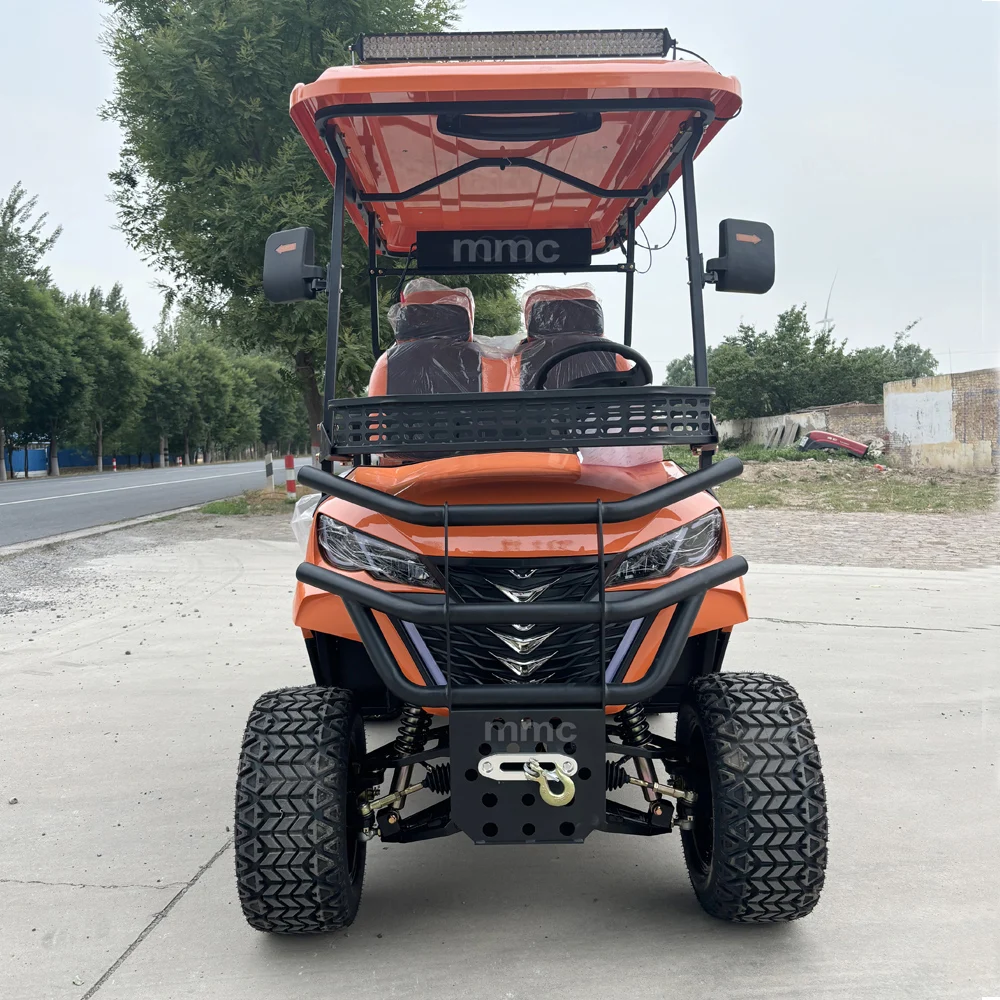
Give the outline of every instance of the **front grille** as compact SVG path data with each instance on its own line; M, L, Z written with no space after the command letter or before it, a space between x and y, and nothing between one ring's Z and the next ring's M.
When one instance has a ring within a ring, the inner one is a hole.
M595 559L584 558L571 560L551 559L521 560L492 559L486 560L451 559L448 574L452 598L462 603L493 602L503 599L502 587L526 591L543 586L547 588L536 601L580 601L590 599L596 594L599 583ZM444 560L438 560L435 564L443 580Z
M600 627L598 623L538 624L517 627L510 625L451 625L451 677L455 685L510 683L595 683L601 678ZM507 599L520 603L579 602L594 598L599 584L595 559L478 560L452 559L449 568L450 594L456 603L498 602ZM447 651L445 626L419 625L417 630L441 675L446 672ZM630 631L630 622L609 622L605 624L604 666L611 664L622 641ZM632 628L629 645L634 645L637 629ZM443 561L437 567L443 576Z

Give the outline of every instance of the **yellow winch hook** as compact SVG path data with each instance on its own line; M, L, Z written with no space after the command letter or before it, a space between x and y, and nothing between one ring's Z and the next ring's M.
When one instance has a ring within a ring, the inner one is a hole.
M575 786L571 778L556 763L553 771L544 770L536 759L531 759L524 764L524 774L527 779L538 783L540 796L544 802L551 806L563 806L568 804L573 798L575 794ZM550 781L551 777L557 779L562 785L562 791L554 792Z

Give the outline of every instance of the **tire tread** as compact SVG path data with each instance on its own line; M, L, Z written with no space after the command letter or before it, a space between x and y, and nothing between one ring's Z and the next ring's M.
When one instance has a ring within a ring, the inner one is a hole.
M245 730L237 782L234 835L238 892L244 914L250 926L262 931L292 934L322 933L349 925L357 913L362 879L352 879L348 864L346 814L348 806L349 749L353 728L360 723L349 692L333 688L310 686L276 690L261 696L254 705ZM363 875L364 855L359 861Z
M704 734L710 770L714 768L713 792L715 824L713 856L708 879L699 878L691 837L683 835L685 854L693 886L704 909L713 916L732 921L752 923L789 921L809 914L817 904L824 882L827 854L828 826L824 780L812 725L795 688L783 678L761 673L718 673L699 678L690 685L688 702L678 719L679 739L692 720L685 712L693 712Z

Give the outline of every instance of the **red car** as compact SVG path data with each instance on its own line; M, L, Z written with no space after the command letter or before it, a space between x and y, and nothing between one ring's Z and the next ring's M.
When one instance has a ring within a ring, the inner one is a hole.
M803 450L813 450L817 449L830 450L844 450L858 457L864 457L867 453L870 446L858 441L839 435L823 431L811 431L805 437L801 445Z

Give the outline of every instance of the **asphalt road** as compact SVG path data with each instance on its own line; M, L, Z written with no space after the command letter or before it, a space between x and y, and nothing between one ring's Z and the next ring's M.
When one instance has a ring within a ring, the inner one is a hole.
M182 467L111 473L17 480L0 485L0 547L211 501L239 494L245 490L264 487L264 464L259 461ZM276 463L275 472L279 488L283 487L284 467ZM298 466L310 461L304 458L296 460Z
M0 560L0 968L4 1000L256 1000L293 996L302 1000L525 1000L683 997L690 1000L965 1000L1000 996L998 938L1000 689L997 684L1000 569L949 571L752 564L747 580L752 620L733 633L727 670L767 670L796 684L814 721L826 776L831 836L826 888L815 913L789 926L740 926L713 920L700 910L688 883L676 835L651 839L596 833L576 847L477 848L464 835L412 845L371 845L358 921L346 932L305 938L268 937L246 926L236 896L231 829L236 762L246 716L258 693L311 680L302 639L289 620L294 568L300 557L285 518L218 518L191 514ZM368 726L370 748L394 737L391 724ZM668 735L672 717L654 721Z

